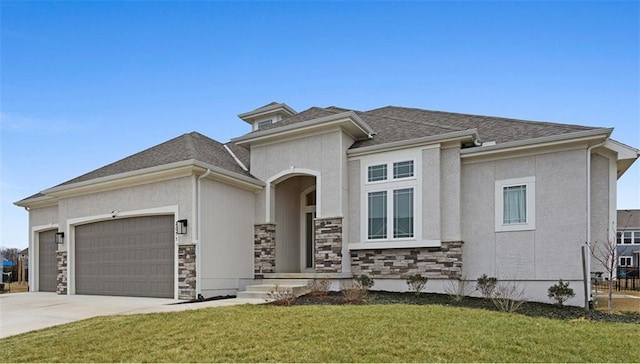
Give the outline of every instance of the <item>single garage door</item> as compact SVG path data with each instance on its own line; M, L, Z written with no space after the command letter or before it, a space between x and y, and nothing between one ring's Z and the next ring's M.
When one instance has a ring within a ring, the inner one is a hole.
M174 233L173 229L174 217L170 216L154 216L119 219L77 226L75 230L75 240L76 294L82 294L174 298Z
M49 231L40 232L38 239L38 277L39 291L48 292L56 292L57 284L57 256L56 254L57 246L55 242L55 235L58 230L47 230Z

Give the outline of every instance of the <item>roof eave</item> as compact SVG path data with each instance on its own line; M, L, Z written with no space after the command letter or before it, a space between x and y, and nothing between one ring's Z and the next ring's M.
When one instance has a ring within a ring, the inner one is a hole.
M57 199L52 196L43 195L36 197L30 198L26 198L19 201L13 203L14 205L28 209L33 208L37 208L53 206L57 205Z
M371 138L375 133L371 127L359 116L354 111L349 111L317 118L279 127L256 131L230 140L239 145L249 144L260 141L264 141L276 137L294 134L296 133L330 125L336 125L341 124L353 130L354 134L360 134L362 138Z
M269 106L268 106L251 111L236 115L239 117L239 118L250 124L254 123L251 119L257 118L261 116L271 114L278 111L281 111L290 116L297 114L297 112L286 104L281 103Z
M263 182L257 179L234 172L193 159L181 161L167 164L123 173L98 178L70 184L57 186L40 192L44 195L58 198L95 192L95 190L99 190L121 188L134 184L143 183L191 175L194 167L209 169L217 174L225 176L227 182L237 181L244 186L254 184L259 190L264 185Z
M640 150L634 148L619 142L612 139L608 139L604 146L606 148L613 151L617 153L617 162L616 160L617 168L617 178L620 178L631 166L640 156Z
M474 141L478 139L478 134L476 129L469 129L467 130L457 131L449 133L441 134L430 136L387 143L351 149L347 150L347 155L350 157L354 157L362 155L407 148L424 145L449 142L459 140L470 140Z
M562 134L514 141L496 144L489 146L481 146L463 149L460 154L462 158L481 155L499 153L549 145L582 140L587 141L597 139L602 139L606 140L610 135L613 130L612 128L598 128L588 130Z

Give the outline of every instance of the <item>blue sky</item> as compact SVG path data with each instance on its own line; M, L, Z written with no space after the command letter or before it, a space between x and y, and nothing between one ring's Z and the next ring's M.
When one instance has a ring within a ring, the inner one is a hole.
M22 248L28 246L28 214L12 202L187 132L198 131L223 143L248 131L249 126L235 116L273 101L284 102L300 111L312 106L336 106L364 110L390 105L616 128L612 138L640 149L640 2L154 2L1 2L0 64L1 246ZM640 208L640 161L619 180L618 208Z

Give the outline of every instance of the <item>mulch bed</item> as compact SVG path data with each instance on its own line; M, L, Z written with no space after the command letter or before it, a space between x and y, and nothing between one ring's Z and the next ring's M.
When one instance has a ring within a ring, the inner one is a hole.
M445 294L427 293L416 294L412 292L370 291L362 304L405 304L428 305L437 305L483 309L494 311L499 311L489 299L474 297L466 297L461 301L457 302L453 301L451 296ZM552 304L533 302L525 302L516 313L534 317L543 317L553 319L569 320L584 319L595 321L620 322L640 324L640 313L618 314L609 314L599 311L592 311L586 312L583 308L572 306L560 306ZM346 301L343 292L331 291L322 296L307 294L294 300L290 305L332 305L355 304Z

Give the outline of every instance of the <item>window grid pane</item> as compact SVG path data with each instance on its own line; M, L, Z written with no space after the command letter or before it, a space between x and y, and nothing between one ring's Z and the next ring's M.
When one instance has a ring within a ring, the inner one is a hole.
M272 120L270 119L271 120L260 121L258 124L258 128L259 130L271 125L272 124Z
M503 224L516 224L527 223L526 208L526 185L521 185L519 186L511 186L503 188Z
M413 161L405 161L403 162L397 162L393 164L394 172L394 179L410 177L414 177L414 165Z
M387 191L381 191L379 192L372 192L368 194L368 239L385 239L387 236Z
M368 182L381 181L383 181L387 179L387 167L386 163L381 165L369 166L368 169Z
M636 231L634 232L633 243L636 244L640 244L640 231Z
M414 220L413 213L413 188L407 189L393 190L393 220L394 218L393 235L394 238L408 238L414 236L413 230L414 226L413 221Z
M630 231L626 231L624 232L623 233L623 244L631 244L632 242L632 232Z

